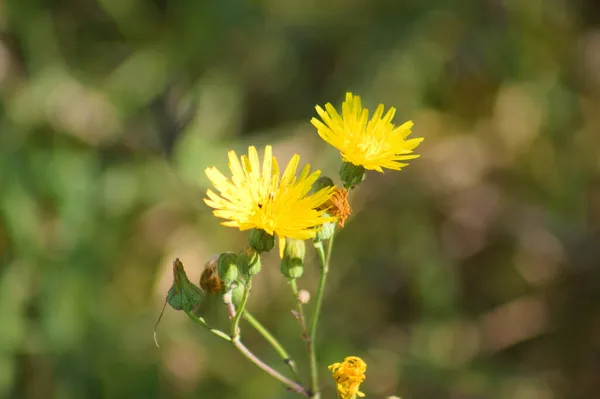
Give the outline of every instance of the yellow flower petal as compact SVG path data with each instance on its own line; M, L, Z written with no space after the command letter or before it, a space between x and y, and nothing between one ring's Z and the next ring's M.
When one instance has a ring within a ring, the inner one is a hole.
M407 165L399 160L414 159L415 155L410 155L423 139L421 138L406 140L411 131L413 124L411 120L396 128L391 122L397 109L391 107L384 116L384 107L381 103L376 109L371 119L368 118L368 110L362 108L360 97L347 92L346 98L342 105L342 113L341 117L331 103L326 103L324 109L319 106L314 107L322 121L312 117L311 122L322 139L339 150L343 160L368 169L383 172L382 168L398 170ZM412 157L405 157L399 158L399 154Z
M362 397L366 396L363 392L359 391L360 385L365 379L366 363L358 357L351 356L345 358L343 362L330 365L328 369L332 372L332 376L336 384L336 388L340 399L351 399L357 396Z
M279 247L279 254L281 259L283 259L286 240L286 238L284 237L279 237L278 243Z
M221 224L245 230L255 228L264 230L271 235L278 234L282 251L285 246L285 237L305 240L312 238L323 223L335 220L325 214L325 210L318 208L331 197L335 188L331 187L309 194L313 184L319 176L320 171L310 172L310 166L306 165L298 178L296 174L299 163L299 155L294 155L285 168L282 176L277 161L272 155L272 146L266 146L262 162L255 147L249 147L247 156L243 154L239 159L233 150L228 153L229 167L232 175L231 179L226 178L217 168L211 167L205 171L215 190L207 189L205 203L213 209L214 215L226 220Z

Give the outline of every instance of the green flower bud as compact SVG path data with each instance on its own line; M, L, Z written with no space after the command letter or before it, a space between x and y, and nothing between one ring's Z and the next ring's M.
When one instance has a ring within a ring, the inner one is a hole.
M252 276L256 275L261 269L261 261L259 253L253 248L249 247L244 251L240 252L238 256L238 267L240 271L246 278Z
M256 250L259 254L265 252L269 252L274 246L274 236L270 235L264 230L255 228L250 231L248 238L248 242L250 246Z
M343 162L342 166L339 173L340 174L340 178L344 183L344 187L348 189L361 183L365 178L365 168L362 166L358 166L348 162Z
M301 277L304 269L303 265L303 261L305 253L305 244L303 240L291 239L287 238L284 252L284 256L281 261L280 266L281 273L288 279L295 279Z
M240 283L237 283L231 292L231 303L232 303L237 307L242 303L244 292L244 285Z
M238 275L237 259L237 255L233 253L222 253L218 259L218 275L225 285L229 286L237 279Z
M315 182L312 187L314 192L318 192L324 188L331 187L335 186L332 179L326 176L320 176Z
M303 261L305 256L305 244L304 240L286 238L286 242L284 252L284 256L287 256L291 258L297 258Z
M292 258L285 256L281 261L280 265L280 269L283 276L289 279L295 279L301 277L303 273L304 268L302 259L296 258Z
M315 242L319 242L330 239L334 234L336 226L336 221L331 221L333 222L327 222L320 226L319 230L318 230L314 239L312 240ZM327 216L331 216L326 212L325 215Z

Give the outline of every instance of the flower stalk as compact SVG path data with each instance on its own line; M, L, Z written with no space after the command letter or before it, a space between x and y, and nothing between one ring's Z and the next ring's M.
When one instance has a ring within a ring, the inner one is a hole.
M310 337L309 341L310 349L309 355L310 373L310 389L314 399L320 399L318 372L318 361L316 355L316 336L318 328L319 319L323 301L331 254L333 247L334 235L332 235L328 243L328 248L326 254L322 241L316 242L314 245L319 255L321 273L319 283L312 322L310 330Z
M301 329L301 336L306 344L306 348L309 359L311 358L312 349L310 343L310 335L306 323L306 318L304 312L303 305L299 297L299 292L295 278L289 281L290 287L296 303L296 315L295 315Z
M196 315L192 312L190 311L186 311L187 316L193 321L198 324L202 326L215 335L220 338L226 341L231 342L233 339L224 332L214 328L209 325L203 318Z
M232 343L241 354L248 359L258 367L285 385L291 390L309 398L310 396L309 392L300 384L284 376L265 363L250 351L241 341L239 335L235 337L231 337L222 331L211 327L202 317L197 316L190 311L186 311L186 313L191 320L205 328L220 338L228 342ZM283 348L279 345L287 357L289 357ZM250 319L256 321L251 315ZM245 319L248 319L247 314ZM262 330L266 331L264 328Z
M276 338L271 334L269 330L260 323L250 312L246 310L243 314L244 319L260 334L265 338L265 339L275 350L282 359L285 364L289 367L294 376L296 381L299 382L300 378L297 370L295 361L291 357L290 355Z
M296 382L282 375L261 360L248 349L241 341L238 337L231 339L232 344L236 347L237 350L249 360L261 369L285 385L291 390L299 394L311 398L310 394L303 386Z
M241 303L236 312L232 322L231 337L234 339L240 334L239 323L241 317L245 310L245 309L251 288L252 284L252 278L251 276L246 279L244 286L244 291Z

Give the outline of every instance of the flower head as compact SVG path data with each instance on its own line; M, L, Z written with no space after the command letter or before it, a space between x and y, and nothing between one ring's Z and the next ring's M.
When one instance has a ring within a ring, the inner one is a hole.
M223 225L238 228L243 231L255 228L263 230L270 235L277 234L280 241L280 253L284 250L286 237L303 240L314 237L318 228L324 223L333 220L325 214L325 210L317 209L330 198L334 188L325 188L309 195L313 183L317 180L320 171L310 172L310 166L306 164L298 178L296 172L300 158L296 153L290 160L281 176L276 158L272 154L272 147L266 145L262 167L255 147L250 146L247 155L243 155L239 159L234 151L229 152L229 168L232 174L231 181L214 167L207 168L205 172L219 194L207 189L206 204L215 209L213 212L215 216L226 220Z
M212 295L219 294L224 286L223 281L219 278L218 273L218 264L216 260L213 260L206 262L205 267L201 274L200 281L200 287L205 291Z
M423 138L406 139L411 132L413 122L409 121L396 128L391 122L396 111L392 106L384 116L384 106L380 103L371 119L368 119L369 111L362 108L360 97L347 92L346 99L342 105L342 115L338 114L334 107L329 102L325 106L325 110L319 106L315 107L322 121L312 117L311 123L316 127L321 138L339 150L344 161L371 170L383 172L382 168L398 170L409 164L400 162L420 157L416 154L412 154L413 149L417 147Z
M328 213L337 219L337 223L340 228L343 228L346 220L351 214L352 210L349 204L348 199L348 191L344 187L340 188L336 188L333 194L329 200L321 207L327 210Z
M329 369L332 373L333 379L335 380L338 393L340 399L354 399L356 396L364 398L365 394L359 391L360 384L365 380L366 363L361 358L353 356L345 358L343 362L330 365Z

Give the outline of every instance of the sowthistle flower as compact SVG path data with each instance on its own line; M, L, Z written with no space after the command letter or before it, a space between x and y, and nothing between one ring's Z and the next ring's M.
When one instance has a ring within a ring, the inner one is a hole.
M365 380L366 363L360 358L355 356L345 357L343 362L334 363L328 367L331 372L332 370L332 376L336 383L337 392L340 399L354 399L357 397L355 396L362 397L366 396L363 392L359 391L360 384Z
M351 214L352 210L349 204L348 199L348 192L345 188L341 187L342 188L336 188L335 191L328 201L320 208L326 209L328 213L337 219L337 223L340 228L343 228L346 220Z
M313 238L321 225L334 219L325 215L325 210L319 209L332 195L334 188L327 187L309 195L311 188L321 171L310 172L310 165L305 166L297 178L296 173L300 158L296 153L290 160L281 176L277 160L272 154L272 147L266 145L262 167L255 146L249 146L248 155L242 155L240 159L233 150L229 152L229 168L232 174L231 181L214 167L207 168L205 172L219 194L209 189L204 203L215 209L213 215L226 220L222 225L239 228L240 230L259 229L272 236L276 234L279 238L280 254L284 251L286 237L303 240Z
M400 162L420 157L416 154L411 154L424 138L405 139L410 135L413 122L408 121L396 128L391 122L397 109L391 107L384 116L384 105L380 104L369 121L369 110L362 108L360 97L347 92L346 99L342 105L342 115L338 113L331 103L327 103L324 109L319 106L315 107L322 121L312 117L311 122L322 139L340 151L343 161L372 170L383 172L383 168L398 170L409 164Z
M360 97L347 92L340 116L330 103L315 108L322 120L312 118L311 122L325 141L340 150L343 161L340 173L344 188L336 188L329 177L318 179L320 171L310 172L310 166L306 165L297 177L299 157L296 153L287 164L282 174L270 146L266 146L261 161L255 146L249 146L247 155L237 156L234 151L228 152L230 179L213 166L204 170L215 190L208 189L204 200L218 218L224 219L222 225L250 231L248 238L249 247L240 252L223 252L217 259L207 263L200 279L200 288L190 283L179 259L174 262L174 282L167 295L166 303L177 310L183 310L198 323L217 336L233 344L247 359L295 392L306 397L314 397L319 390L318 369L315 348L315 340L335 229L335 222L341 228L352 211L348 201L348 190L361 182L367 169L383 172L383 168L398 170L407 165L404 161L420 157L412 152L423 139L419 138L407 139L413 125L411 120L396 128L392 123L396 109L390 108L384 116L384 107L380 103L370 120L368 110L362 108ZM308 355L310 368L310 381L307 387L281 374L254 355L241 343L239 323L242 316L271 343L298 379L296 365L276 338L246 310L253 277L261 270L261 253L270 251L275 246L275 235L279 241L282 274L286 277L297 301L298 313L303 336L309 335L303 316L302 305L307 304L310 296L306 290L298 291L296 280L304 272L305 240L313 238L313 245L319 253L321 276L312 314ZM360 357L351 356L329 366L340 399L355 399L366 395L360 391L360 384L365 380L366 364ZM231 322L231 333L229 334L210 326L204 319L192 313L206 293L219 296L227 307ZM329 240L327 252L323 244L323 240Z

